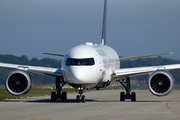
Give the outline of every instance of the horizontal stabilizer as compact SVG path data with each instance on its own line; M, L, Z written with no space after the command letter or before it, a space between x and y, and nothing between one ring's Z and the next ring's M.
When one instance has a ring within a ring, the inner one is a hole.
M158 54L152 55L140 56L136 57L138 56L134 57L122 58L120 58L120 61L125 61L135 59L144 58L158 56L163 55L174 54L172 52L170 53Z
M56 56L64 57L64 55L57 54L47 53L41 53L43 54Z

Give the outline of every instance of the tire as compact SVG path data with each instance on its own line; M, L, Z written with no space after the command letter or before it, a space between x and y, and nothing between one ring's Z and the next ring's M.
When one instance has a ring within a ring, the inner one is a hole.
M120 94L120 101L125 101L125 94L126 93L122 92Z
M133 92L131 94L131 101L136 101L136 94L137 93Z
M80 102L80 96L78 94L76 97L76 102Z
M100 88L96 88L96 90L100 90Z
M62 101L67 101L67 92L62 92Z
M83 95L82 98L82 103L85 103L86 99L85 100L85 95Z
M56 101L56 92L51 92L51 101Z

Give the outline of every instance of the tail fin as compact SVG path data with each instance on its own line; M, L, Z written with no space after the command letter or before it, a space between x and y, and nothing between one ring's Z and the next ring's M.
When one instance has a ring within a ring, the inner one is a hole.
M102 32L102 36L101 45L106 45L106 28L107 14L107 0L104 0L104 8L103 19Z

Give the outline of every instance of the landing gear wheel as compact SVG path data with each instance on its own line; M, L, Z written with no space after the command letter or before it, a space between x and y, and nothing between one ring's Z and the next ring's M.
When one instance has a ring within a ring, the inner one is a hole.
M125 88L126 92L126 94L123 92L120 93L120 101L125 101L125 99L130 99L132 101L136 101L136 93L135 92L131 92L131 86L130 77L126 77L126 81L125 82L123 78L122 81L118 80L117 82L121 83L121 85Z
M56 101L56 92L51 92L51 101Z
M67 92L62 92L62 101L67 101Z
M120 94L120 101L125 101L125 94L126 93L122 92Z
M131 101L136 101L136 94L137 93L133 92L131 94Z
M51 101L56 101L56 99L62 99L62 101L67 101L67 94L68 93L64 92L61 93L62 88L66 83L63 78L59 77L56 77L55 82L56 88L56 92L52 92L51 95Z
M85 103L86 100L84 94L82 97L82 103Z
M100 88L96 88L96 90L100 90Z
M80 96L78 94L76 97L76 102L80 102Z

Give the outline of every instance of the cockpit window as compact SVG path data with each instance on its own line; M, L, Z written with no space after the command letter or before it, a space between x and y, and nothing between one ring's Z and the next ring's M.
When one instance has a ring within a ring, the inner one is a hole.
M95 64L95 62L93 58L87 58L81 59L67 58L66 65L69 66L91 66Z

